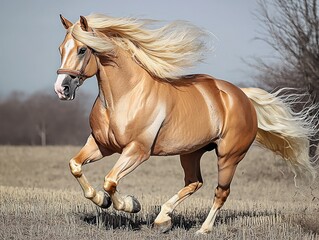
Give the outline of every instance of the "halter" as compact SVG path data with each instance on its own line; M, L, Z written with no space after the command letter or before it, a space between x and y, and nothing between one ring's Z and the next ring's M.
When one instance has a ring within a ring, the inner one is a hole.
M85 70L90 60L91 54L92 54L92 50L88 47L86 52L84 58L83 64L80 70L65 69L61 68L57 70L57 74L66 74L79 78L81 80L82 80L89 77L85 74Z

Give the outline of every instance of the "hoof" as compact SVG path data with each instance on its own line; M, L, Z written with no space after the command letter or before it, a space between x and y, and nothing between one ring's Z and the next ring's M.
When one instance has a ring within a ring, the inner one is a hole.
M110 207L112 203L111 199L108 193L106 192L102 193L103 195L103 202L101 206L99 207L106 209Z
M153 227L157 232L164 233L169 232L167 231L171 230L172 226L172 222L170 218L169 220L167 220L163 222L158 223L154 222Z
M127 195L129 196L125 196L124 199L125 203L125 207L124 211L131 213L137 213L141 210L141 206L138 200L133 196Z

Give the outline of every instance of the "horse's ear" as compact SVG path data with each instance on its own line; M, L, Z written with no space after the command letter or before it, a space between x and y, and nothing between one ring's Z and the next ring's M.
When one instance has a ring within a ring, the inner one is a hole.
M86 18L82 16L80 16L80 25L82 30L85 31L89 31L89 28Z
M60 18L62 23L66 30L67 29L68 29L73 25L72 22L71 22L65 18L60 14Z

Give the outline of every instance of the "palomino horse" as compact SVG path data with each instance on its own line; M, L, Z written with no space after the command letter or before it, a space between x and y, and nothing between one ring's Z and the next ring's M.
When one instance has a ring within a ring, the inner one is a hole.
M289 108L289 104L275 95L256 88L241 89L225 81L219 80L207 75L192 75L177 77L181 70L199 60L205 48L201 38L205 32L186 22L175 22L158 29L149 28L146 21L124 18L114 18L101 15L92 15L85 17L81 16L79 21L74 24L61 16L61 20L67 32L60 49L62 63L55 86L55 90L60 99L69 100L74 99L76 89L86 79L96 75L99 88L99 94L90 113L90 124L92 132L84 146L77 155L70 160L70 169L82 188L85 196L101 208L108 208L112 202L115 209L133 213L140 211L140 205L137 199L131 196L122 196L116 191L120 180L153 155L180 155L180 161L185 174L185 186L163 205L159 214L154 221L154 226L164 232L171 228L171 214L178 204L198 190L203 184L200 168L200 157L207 151L215 149L218 159L218 184L212 206L207 218L197 233L211 233L217 213L229 195L231 182L238 164L243 158L254 140L283 157L293 167L294 171L309 172L314 176L315 172L308 157L308 139L314 131L312 122L303 116L304 112L295 115ZM95 190L89 183L82 171L82 165L101 159L114 153L121 153L119 159L105 178L104 187L105 192Z

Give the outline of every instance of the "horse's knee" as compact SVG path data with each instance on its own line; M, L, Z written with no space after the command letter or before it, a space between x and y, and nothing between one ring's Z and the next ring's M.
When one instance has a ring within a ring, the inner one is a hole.
M81 164L77 163L73 158L69 161L69 164L70 170L73 175L73 176L77 177L77 178L82 176L82 168Z
M113 181L108 179L105 179L104 186L103 186L105 191L110 194L110 195L115 193L116 192L116 188L117 184Z
M219 186L217 186L215 190L214 206L215 204L217 208L221 208L227 199L227 197L228 197L230 193L230 189L229 187L225 189Z

